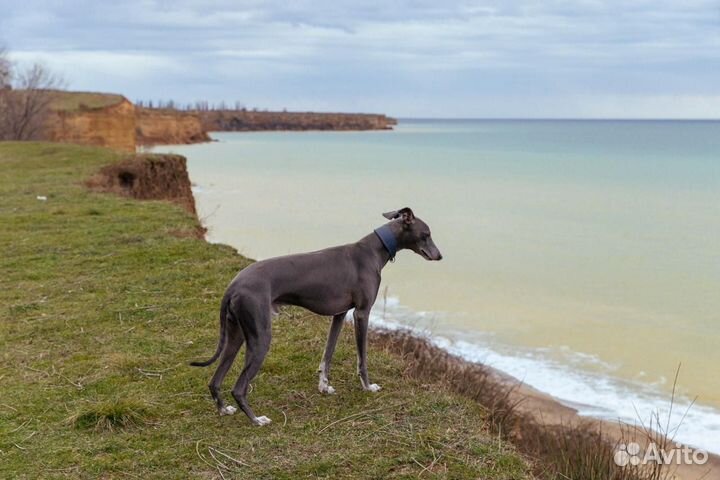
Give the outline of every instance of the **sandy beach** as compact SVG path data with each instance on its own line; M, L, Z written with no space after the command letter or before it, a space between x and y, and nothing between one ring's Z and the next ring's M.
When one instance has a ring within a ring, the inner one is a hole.
M498 381L512 387L519 385L513 394L517 400L520 410L534 417L538 422L548 425L557 426L581 425L585 428L602 431L607 435L611 442L620 443L631 441L640 444L644 450L647 446L647 435L643 428L639 425L595 419L578 415L577 410L564 404L559 400L547 394L522 384L516 379L496 370ZM670 478L676 478L680 480L720 480L720 456L713 454L708 454L708 462L702 465L670 465L667 470L670 474Z

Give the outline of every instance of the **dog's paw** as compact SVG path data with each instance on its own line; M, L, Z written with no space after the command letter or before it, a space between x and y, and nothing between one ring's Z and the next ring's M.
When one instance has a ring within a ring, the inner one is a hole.
M271 419L266 416L261 416L256 418L256 425L261 426L267 425L271 423L272 422Z
M321 385L319 386L319 390L321 393L330 394L330 395L335 394L336 391L335 390L332 386L325 384L326 385Z
M237 412L237 408L232 406L226 405L219 409L219 415L222 416L228 415L232 415Z
M364 390L371 392L377 392L381 390L381 387L377 384L371 384Z
M333 394L335 393L335 389L333 387L328 384L328 380L326 379L321 379L319 383L318 388L321 393L329 394Z

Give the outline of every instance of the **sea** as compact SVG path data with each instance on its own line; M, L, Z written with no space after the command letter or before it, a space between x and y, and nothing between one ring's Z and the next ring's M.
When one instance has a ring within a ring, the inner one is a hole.
M401 119L393 131L212 133L213 143L157 147L155 151L185 154L198 209L210 241L231 245L255 260L354 242L385 222L381 213L408 206L431 227L433 238L444 256L441 262L429 262L407 250L386 266L371 323L388 328L409 328L455 354L497 368L577 409L582 415L647 424L657 414L677 441L720 454L720 121L513 120L443 120Z

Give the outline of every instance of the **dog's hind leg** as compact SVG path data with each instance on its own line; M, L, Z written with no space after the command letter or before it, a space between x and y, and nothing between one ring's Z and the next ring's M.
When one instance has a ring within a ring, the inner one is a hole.
M236 412L236 408L230 405L226 405L222 397L221 390L222 383L236 356L244 341L244 335L236 320L231 316L227 319L226 328L226 340L220 357L220 361L209 385L210 392L215 402L220 415L231 415Z
M365 391L375 392L382 390L378 384L370 384L367 367L367 341L368 323L369 311L355 309L354 314L354 322L358 361L357 366L358 375L360 376L362 386Z
M338 338L344 322L347 311L343 313L333 316L331 325L323 358L318 368L319 376L319 383L318 387L320 392L323 393L334 394L335 392L334 388L329 385L329 374L332 357L337 343Z
M256 417L247 401L247 396L249 384L259 371L270 346L271 338L271 313L269 308L265 310L246 311L245 317L240 318L246 338L246 344L245 365L233 389L232 394L239 406L252 422L258 425L265 425L272 422L267 416Z

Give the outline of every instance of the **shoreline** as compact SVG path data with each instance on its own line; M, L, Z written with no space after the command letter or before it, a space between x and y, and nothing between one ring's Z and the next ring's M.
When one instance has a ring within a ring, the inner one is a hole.
M664 423L670 415L670 423L679 443L689 445L716 455L720 454L720 448L715 440L717 419L720 413L715 405L697 403L692 399L654 386L623 378L608 368L601 370L589 370L580 363L573 363L574 357L566 357L564 361L548 356L547 352L534 348L488 340L481 329L470 326L457 326L445 329L435 324L428 324L422 319L433 312L418 313L399 303L397 298L392 297L386 306L378 305L378 312L373 314L372 324L382 329L395 330L406 330L421 338L426 338L434 345L467 362L480 364L498 371L538 392L545 394L575 411L579 417L612 422L617 421L630 424L645 422L659 414ZM580 352L573 352L580 358L587 358L587 354Z
M465 359L436 344L431 336L419 334L408 327L371 326L371 337L380 343L395 342L400 338L402 343L412 343L411 349L426 349L443 351L432 361L442 363L442 368L450 371L456 368L465 369L480 369L486 372L483 386L507 393L507 402L515 408L521 425L515 425L521 432L528 421L542 428L561 429L568 431L581 431L591 435L601 435L612 449L622 443L632 442L639 443L644 452L650 441L660 445L674 446L678 448L687 447L681 443L672 441L664 435L654 430L650 433L641 425L627 423L620 420L612 420L582 415L577 410L557 397L526 384L508 373L486 364ZM720 455L700 449L688 447L693 452L699 451L707 453L707 462L703 464L682 465L670 464L664 473L668 478L680 480L720 480ZM460 386L451 382L450 387L460 391L465 390L468 386ZM511 441L518 442L511 433ZM408 353L396 350L395 353ZM522 432L517 435L522 438Z
M495 370L499 382L509 387L518 386L515 395L521 400L520 409L526 413L534 416L537 421L546 425L559 426L576 425L590 429L604 432L612 443L621 443L629 439L646 447L647 434L640 425L632 425L619 420L615 421L580 415L576 409L565 404L561 400L527 385L522 384L519 380L499 370ZM702 478L706 480L720 479L720 455L715 453L707 452L707 463L700 465L671 465L669 471L674 478L686 480ZM700 450L689 447L693 452Z
M606 433L610 442L619 443L628 440L628 434L631 441L644 445L647 441L647 435L642 426L629 424L618 420L614 421L600 418L580 415L576 409L565 404L562 400L524 384L519 380L506 373L490 367L486 367L493 369L497 377L498 382L510 388L518 386L514 394L518 399L522 399L520 409L524 412L533 416L537 421L547 425L557 426L578 425L590 429L595 429ZM675 478L687 480L702 478L706 480L720 479L720 455L708 451L708 461L703 465L672 465L669 471ZM690 447L692 451L703 450Z

